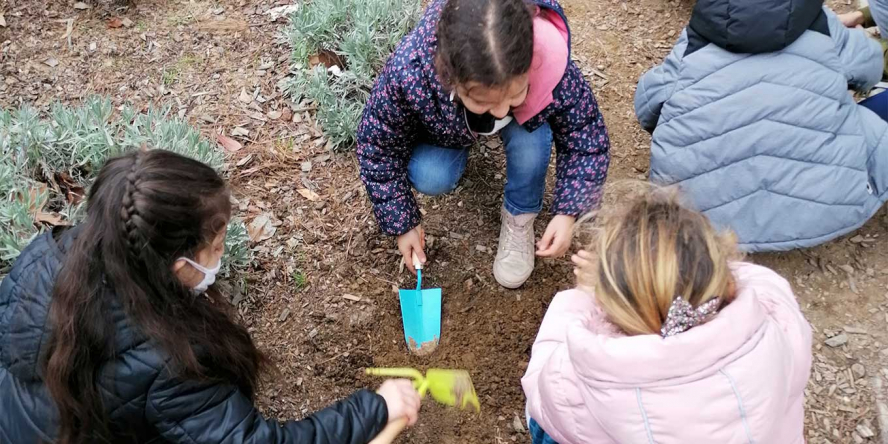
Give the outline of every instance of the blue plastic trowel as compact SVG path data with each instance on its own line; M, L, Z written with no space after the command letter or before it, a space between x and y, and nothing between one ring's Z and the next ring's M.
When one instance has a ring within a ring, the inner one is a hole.
M422 289L422 265L414 252L412 259L417 272L417 284L415 289L407 290L403 289L399 290L399 296L406 342L410 352L419 356L427 355L433 352L437 347L440 339L442 304L442 294L440 288Z

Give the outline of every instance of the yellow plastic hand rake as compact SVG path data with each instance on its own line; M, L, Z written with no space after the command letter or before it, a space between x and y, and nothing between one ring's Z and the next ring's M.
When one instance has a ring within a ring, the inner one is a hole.
M480 411L480 404L469 373L464 370L428 369L425 376L417 370L412 368L369 368L365 370L368 375L411 379L416 390L422 399L428 392L433 399L442 404L449 406L457 406L464 410L468 405L474 406L476 411ZM387 444L393 441L406 425L406 418L389 424L370 444Z

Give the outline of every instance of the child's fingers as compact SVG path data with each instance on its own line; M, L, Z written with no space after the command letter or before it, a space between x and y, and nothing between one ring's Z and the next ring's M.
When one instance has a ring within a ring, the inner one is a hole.
M546 257L550 256L553 252L553 241L555 236L554 232L547 229L540 241L537 243L538 250L536 254L539 256Z
M403 257L406 267L409 271L415 275L416 274L415 267L413 263L411 251L406 253L402 252Z
M592 261L581 256L577 254L573 254L571 258L572 262L579 268L584 268L589 267L592 265Z
M570 232L561 232L556 235L557 236L552 245L557 247L557 252L556 256L560 257L564 255L567 251L570 245L571 237Z

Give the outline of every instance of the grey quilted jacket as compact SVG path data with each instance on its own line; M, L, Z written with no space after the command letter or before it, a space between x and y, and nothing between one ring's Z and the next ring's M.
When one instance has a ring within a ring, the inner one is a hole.
M857 229L879 209L888 196L888 124L872 112L856 104L848 89L867 90L880 80L883 59L879 44L858 30L847 30L819 0L784 1L698 0L690 22L667 59L640 78L635 98L635 111L642 126L652 132L651 181L679 185L688 198L718 226L735 230L744 251L771 251L813 246Z

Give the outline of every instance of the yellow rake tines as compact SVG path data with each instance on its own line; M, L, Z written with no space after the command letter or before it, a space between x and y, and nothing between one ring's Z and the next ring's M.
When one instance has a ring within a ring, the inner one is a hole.
M480 412L480 404L469 374L466 370L436 369L428 369L425 376L418 370L411 368L366 368L367 375L412 379L415 388L422 398L427 392L439 403L449 406L457 406L463 410L469 405L475 406L476 411Z

